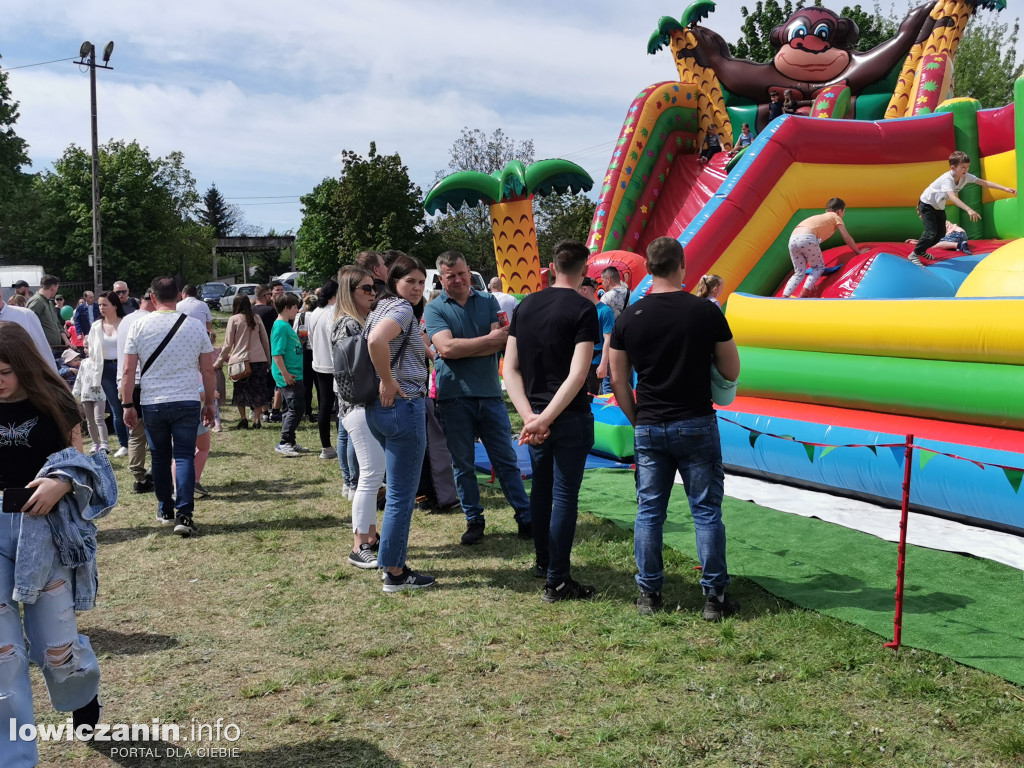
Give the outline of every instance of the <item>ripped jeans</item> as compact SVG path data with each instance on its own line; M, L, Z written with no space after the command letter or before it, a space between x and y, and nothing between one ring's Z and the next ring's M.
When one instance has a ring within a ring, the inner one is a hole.
M41 667L52 706L58 711L71 712L89 703L98 693L100 677L98 662L87 637L78 633L71 588L72 572L55 561L47 581L47 587L35 603L24 605L24 629L17 604L11 599L14 582L14 565L21 514L0 514L0 722L8 733L12 717L18 729L22 724L35 724L29 669L29 659ZM5 768L24 768L37 765L39 759L36 742L17 739L1 750Z

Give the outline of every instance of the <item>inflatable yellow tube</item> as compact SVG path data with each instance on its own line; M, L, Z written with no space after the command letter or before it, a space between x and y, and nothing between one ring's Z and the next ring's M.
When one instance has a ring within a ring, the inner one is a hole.
M727 304L727 318L739 346L834 353L969 362L1021 364L1024 347L1024 300L1001 299L961 301L957 299L893 300L801 300L753 297L734 293Z
M987 157L980 158L982 178L1013 188L1018 188L1016 151L1012 150ZM982 198L984 203L990 203L996 200L1012 197L1007 193L983 187Z
M1024 239L1018 239L999 248L980 262L965 279L957 293L957 298L964 298L984 296L1024 297ZM1019 325L1022 316L1010 314L1003 322L1009 324L1014 323ZM1018 341L1018 362L1024 363L1024 345ZM1001 302L1002 304L1013 303L1024 304L1024 300L1017 302ZM969 307L979 302L970 302Z

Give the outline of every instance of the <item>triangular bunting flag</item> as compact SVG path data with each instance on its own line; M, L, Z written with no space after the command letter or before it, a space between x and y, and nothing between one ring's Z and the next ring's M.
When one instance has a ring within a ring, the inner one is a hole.
M919 451L919 465L922 470L938 453L930 450L921 448Z
M807 443L802 443L803 446L808 455L808 459L813 463L814 462L815 446L811 444Z
M819 459L823 458L835 450L836 446L826 446L822 448L822 449L819 455Z
M897 464L901 469L903 466L905 455L905 447L899 446L891 446L890 449L896 461Z
M761 433L755 430L750 430L748 437L751 447L754 448L757 440L761 435Z
M1015 493L1019 492L1020 487L1024 476L1024 470L1003 467L1003 472L1013 488Z

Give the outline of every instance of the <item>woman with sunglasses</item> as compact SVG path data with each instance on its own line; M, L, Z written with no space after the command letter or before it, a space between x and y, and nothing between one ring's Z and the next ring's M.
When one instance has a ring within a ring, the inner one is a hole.
M406 563L410 526L426 445L426 419L425 398L427 390L426 348L421 327L426 270L419 261L400 253L392 262L388 272L387 288L377 300L368 318L364 332L371 360L380 379L378 400L366 408L369 429L384 448L387 477L386 504L382 524L378 563L385 571L383 592L390 593L433 586L436 582L432 576L411 570Z
M117 386L117 352L119 327L124 316L124 312L119 296L115 291L100 293L97 299L101 319L91 325L86 347L89 357L93 360L95 365L93 369L100 378L100 383L106 396L107 407L113 418L113 425L120 447L113 455L118 458L128 455L128 430L124 423L123 412ZM92 385L93 381L85 384Z
M351 496L352 507L353 546L347 561L356 568L367 569L377 568L377 551L380 539L377 530L377 493L383 482L385 470L385 451L371 432L367 420L366 408L346 401L339 396L338 407L341 430L345 430L354 449L358 467L357 484ZM332 348L343 339L362 335L366 320L376 296L372 274L358 267L346 266L339 270L337 278L338 290L330 339Z

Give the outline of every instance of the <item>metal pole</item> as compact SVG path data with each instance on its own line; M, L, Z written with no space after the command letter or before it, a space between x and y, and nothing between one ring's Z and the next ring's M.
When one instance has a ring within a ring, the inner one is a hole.
M91 103L92 178L92 207L94 291L97 296L102 292L103 285L102 276L102 244L101 227L98 142L97 111L96 80L96 49L92 44L89 58Z
M900 525L900 537L898 547L897 582L895 599L894 632L893 641L884 644L884 647L898 650L901 643L904 591L906 544L911 481L911 473L913 450L913 435L907 434L905 448L905 462Z

